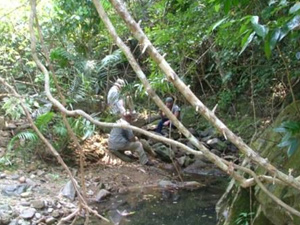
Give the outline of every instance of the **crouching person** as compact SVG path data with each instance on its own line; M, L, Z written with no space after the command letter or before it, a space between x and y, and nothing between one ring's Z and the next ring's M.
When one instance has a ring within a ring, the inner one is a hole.
M141 164L144 165L152 166L153 164L148 158L143 148L142 144L133 133L134 132L130 129L124 128L113 128L110 133L110 136L108 142L108 146L110 150L114 153L115 152L123 153L127 151L137 152ZM132 115L130 113L126 113L122 115L122 117L116 122L119 124L129 125L131 123L132 119Z

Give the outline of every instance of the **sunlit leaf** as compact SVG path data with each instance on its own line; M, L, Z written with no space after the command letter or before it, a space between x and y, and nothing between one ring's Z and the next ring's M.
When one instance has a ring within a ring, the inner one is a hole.
M250 35L250 33L243 38L242 41L242 46L243 46L241 51L240 51L239 55L241 55L247 47L252 41L255 35L255 32L252 32Z
M290 8L289 13L292 14L296 12L300 9L300 2L297 2Z
M209 32L213 31L224 22L228 19L226 18L224 18L222 19L217 22L213 24L209 30L211 31Z
M259 20L258 16L253 16L251 20L251 22L255 31L257 35L263 38L265 38L265 37L268 33L269 30L267 26L259 24L258 21Z
M284 26L282 27L280 36L279 41L283 39L289 32L299 26L300 26L300 16L298 15L297 15Z

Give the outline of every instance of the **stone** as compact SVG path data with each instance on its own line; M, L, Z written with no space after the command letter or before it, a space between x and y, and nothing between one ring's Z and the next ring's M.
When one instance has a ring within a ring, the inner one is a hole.
M18 196L24 192L25 192L28 187L28 185L26 184L20 184L16 185L9 185L5 186L2 190L2 194L9 196Z
M33 187L37 186L36 185L36 183L30 179L28 178L27 177L25 182L30 186Z
M173 188L177 186L176 185L170 181L162 180L158 182L158 185L163 188L164 188L164 189L169 187Z
M201 138L209 136L215 137L217 134L216 129L212 127L210 128L205 129L207 130L202 131L199 133L200 137L203 137Z
M21 177L18 179L20 183L25 183L26 179L23 175L22 177Z
M181 156L183 157L177 158L177 162L178 162L180 166L183 166L186 158L186 156Z
M5 173L1 173L0 175L0 179L2 179L6 178L6 174Z
M210 151L216 155L219 156L221 156L221 152L215 149L211 149Z
M18 180L20 176L18 174L14 174L10 176L10 179L14 180Z
M202 161L203 160L196 159L194 163L190 165L183 170L185 173L192 174L201 174L201 169L202 171L204 167L205 168L208 164Z
M8 225L18 225L18 220L17 219L13 219L13 221L12 219Z
M223 142L219 139L218 138L215 138L211 139L206 142L210 147L220 151L223 152L224 152L227 147L227 144Z
M43 209L45 206L45 202L43 200L37 199L39 200L35 200L31 201L31 206L36 209Z
M94 192L92 190L88 190L90 191L87 191L87 195L90 196L94 195Z
M27 198L32 196L32 192L23 192L25 193L21 193L20 196L24 198Z
M6 211L0 211L0 224L8 224L11 220L13 216L12 214Z
M51 213L55 210L52 208L48 208L47 212L50 213Z
M156 153L158 157L162 159L163 161L168 162L172 162L172 160L170 159L174 158L174 152L169 148L163 144L161 143L157 143L152 146L152 147Z
M75 198L76 194L75 187L74 188L73 184L71 180L69 181L68 181L66 185L65 185L61 191L62 196L63 196L73 201Z
M55 210L51 213L52 217L57 218L61 215L60 214L59 210Z
M40 219L42 216L42 214L40 213L36 213L35 216L35 218Z
M48 224L52 224L56 221L54 217L48 217L50 218L46 218L45 223Z
M31 208L26 208L28 209L23 209L21 212L20 217L24 219L29 219L33 218L34 214L35 216L36 210L37 209Z
M105 189L101 189L97 194L95 198L95 201L100 202L102 200L106 197L110 195L112 193L110 192Z

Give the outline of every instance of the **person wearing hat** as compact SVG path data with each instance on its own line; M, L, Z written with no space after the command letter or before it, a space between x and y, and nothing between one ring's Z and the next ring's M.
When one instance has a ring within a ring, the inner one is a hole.
M110 109L110 112L114 115L120 115L124 114L126 110L125 111L124 101L120 96L121 89L125 86L125 81L122 79L117 79L113 85L110 89L107 96L107 102Z
M139 156L139 160L142 165L146 165L151 166L154 164L148 158L143 148L142 144L135 135L134 135L132 130L127 128L120 128L116 127L111 130L108 142L108 147L110 151L120 153L124 153L124 152L129 150L135 152L137 152ZM127 112L121 115L123 116L116 122L117 124L128 125L130 124L132 120L132 116L130 112ZM118 157L122 159L122 154L116 154Z
M166 106L168 107L171 112L172 110L172 112L176 117L178 120L180 117L180 107L178 105L174 105L174 101L172 97L167 97L165 101ZM162 131L163 127L165 126L169 127L171 124L171 122L161 110L160 109L160 113L161 119L156 129L156 132L162 134L163 134ZM174 127L174 125L171 126Z

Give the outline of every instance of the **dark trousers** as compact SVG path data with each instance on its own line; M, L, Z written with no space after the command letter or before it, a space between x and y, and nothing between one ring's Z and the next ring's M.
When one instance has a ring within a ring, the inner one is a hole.
M162 134L162 130L164 125L163 126L164 122L165 122L169 120L168 118L162 118L159 123L156 129L156 132ZM176 128L175 127L172 123L172 128Z

